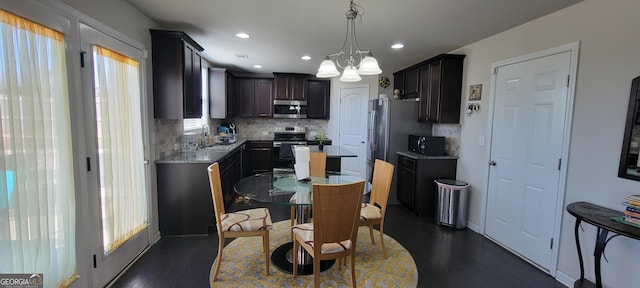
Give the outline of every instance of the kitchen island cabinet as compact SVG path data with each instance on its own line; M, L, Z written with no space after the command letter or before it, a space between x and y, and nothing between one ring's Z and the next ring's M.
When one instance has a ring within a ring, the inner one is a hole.
M426 156L406 151L408 152L397 152L398 157L397 178L397 199L404 207L417 216L421 218L435 218L437 190L434 180L439 179L456 179L456 174L457 158L450 156Z

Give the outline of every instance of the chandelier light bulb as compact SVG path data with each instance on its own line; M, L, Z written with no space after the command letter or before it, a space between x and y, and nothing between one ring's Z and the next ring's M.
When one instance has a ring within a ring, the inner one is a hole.
M327 56L321 63L321 64L316 75L319 78L326 78L335 77L340 75L340 73L337 69L335 63Z
M370 51L361 62L357 71L358 74L363 75L377 75L382 73L382 70L380 69L377 61L373 56L371 52Z

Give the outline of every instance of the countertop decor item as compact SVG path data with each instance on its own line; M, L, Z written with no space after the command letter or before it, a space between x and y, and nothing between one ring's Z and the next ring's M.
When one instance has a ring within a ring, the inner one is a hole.
M324 144L328 139L324 133L323 132L319 132L316 136L315 139L318 143L318 147L319 151L323 151L324 145Z

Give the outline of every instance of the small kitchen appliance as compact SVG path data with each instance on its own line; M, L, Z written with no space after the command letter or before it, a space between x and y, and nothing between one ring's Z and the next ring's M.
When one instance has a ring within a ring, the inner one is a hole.
M433 136L427 136L411 135L411 133L408 137L408 150L415 153L428 156L445 156L445 137Z

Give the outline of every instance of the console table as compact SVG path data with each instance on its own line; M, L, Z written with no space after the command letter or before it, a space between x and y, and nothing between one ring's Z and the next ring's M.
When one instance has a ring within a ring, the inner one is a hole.
M594 285L584 278L584 267L578 234L579 230L579 224L583 221L597 227L597 238L595 248L594 257L596 282L595 287L602 288L601 271L601 259L606 245L610 239L620 235L640 240L640 228L614 221L611 217L622 216L622 212L614 210L590 203L586 202L575 202L570 204L566 207L567 211L572 215L576 217L574 232L580 267L580 278L574 283L574 287L588 287ZM609 232L617 233L607 239Z

